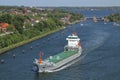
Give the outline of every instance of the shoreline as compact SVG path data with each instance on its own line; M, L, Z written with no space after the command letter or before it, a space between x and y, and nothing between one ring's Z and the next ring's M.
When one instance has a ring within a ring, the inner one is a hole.
M18 43L10 45L10 46L0 49L0 54L4 54L4 53L9 51L13 49L23 45L31 42L35 40L39 39L48 35L54 33L63 29L65 28L59 28L54 30L53 30L46 33L45 31L43 34L42 34L34 37L30 39L28 39Z

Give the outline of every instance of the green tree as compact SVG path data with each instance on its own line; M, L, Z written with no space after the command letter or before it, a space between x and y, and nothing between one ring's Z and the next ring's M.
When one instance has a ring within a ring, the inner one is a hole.
M13 25L10 25L7 27L7 31L13 31L14 29Z
M12 16L9 14L2 14L4 15L0 16L0 21L5 22L11 24L12 22Z
M16 22L15 20L14 25L17 31L21 34L23 33L23 27L22 23L21 23L17 21Z

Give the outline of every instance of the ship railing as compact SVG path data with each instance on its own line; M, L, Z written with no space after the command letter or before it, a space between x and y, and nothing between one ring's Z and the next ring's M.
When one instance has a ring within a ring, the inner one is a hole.
M64 47L64 51L78 51L79 49L79 47L71 47L67 45Z

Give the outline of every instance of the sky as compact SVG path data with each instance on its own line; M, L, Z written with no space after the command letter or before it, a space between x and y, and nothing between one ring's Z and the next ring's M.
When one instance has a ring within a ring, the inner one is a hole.
M46 7L44 6L48 7L52 7L54 6L57 7L64 6L68 7L66 6L71 7L87 7L98 6L96 7L105 6L120 6L120 0L0 0L0 6L6 5L9 6L32 6L30 7L35 6L39 6L43 7L41 6Z

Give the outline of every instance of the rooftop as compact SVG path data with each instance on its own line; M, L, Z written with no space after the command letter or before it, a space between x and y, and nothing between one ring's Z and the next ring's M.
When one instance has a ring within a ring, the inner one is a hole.
M8 23L0 23L0 27L3 28L7 28L8 27Z

